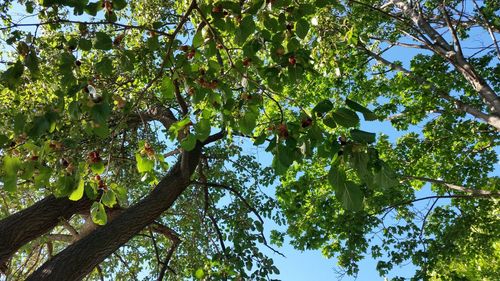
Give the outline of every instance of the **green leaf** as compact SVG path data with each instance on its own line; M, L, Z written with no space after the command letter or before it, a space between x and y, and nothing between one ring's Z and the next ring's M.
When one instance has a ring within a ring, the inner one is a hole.
M102 174L105 170L105 166L103 162L102 161L98 161L98 162L90 164L91 171L95 174Z
M205 277L205 274L202 268L198 268L200 269L197 269L195 273L195 278L197 279L201 279L199 280L203 279L204 275Z
M175 88L172 79L169 77L165 76L162 81L161 88L162 97L163 97L166 99L173 99L175 96L175 91L174 93Z
M257 121L258 115L255 111L250 110L246 112L245 112L243 116L239 119L238 123L240 131L244 134L248 135L252 135L252 133L256 125Z
M356 129L352 129L351 131L350 129L350 135L353 140L358 142L365 143L374 143L376 139L376 134Z
M91 213L92 220L95 224L100 225L105 225L107 222L107 215L103 204L99 202L94 202L91 207L90 213Z
M103 32L96 32L96 39L94 45L96 49L103 50L108 50L112 48L112 41L109 35Z
M188 116L185 118L171 125L170 129L169 127L169 132L172 132L174 136L178 136L179 132L183 129L189 124L191 123L191 121Z
M106 206L110 208L111 208L117 203L115 194L113 191L109 190L108 190L104 192L101 198L101 202Z
M79 41L79 48L84 51L90 51L92 48L92 41L84 38L81 38Z
M327 126L331 128L336 128L337 126L337 124L336 124L334 119L332 115L332 113L328 113L323 119L323 123Z
M39 116L34 118L34 120L31 128L28 133L28 135L32 138L36 139L43 135L45 133L50 129L50 124L49 120L46 119L45 116Z
M117 185L116 183L112 183L108 186L110 186L110 188L114 193L116 198L120 204L120 205L125 206L127 205L128 201L127 193L127 189L121 185Z
M5 82L6 83L8 88L12 90L16 88L19 83L21 78L24 71L24 67L22 63L18 60L13 66L9 67L6 71L2 73L1 78L1 80Z
M265 8L266 0L252 0L250 4L250 7L244 12L250 14L254 14L258 12L260 10L264 8Z
M8 142L9 144L10 139L6 135L0 134L0 149L2 149Z
M126 0L113 0L112 2L113 6L113 10L118 10L116 11L124 9L127 5L127 4Z
M242 20L239 26L239 27L236 31L236 38L235 38L238 43L238 44L242 45L255 30L255 23L252 16L247 16L242 19Z
M354 127L358 125L360 121L359 118L355 112L346 108L340 108L334 112L332 112L332 116L337 124L344 127Z
M295 159L294 158L294 151L293 151L286 146L280 145L279 146L278 144L276 154L277 152L277 156L282 165L286 167L287 168L291 165Z
M181 146L184 150L189 151L193 150L195 148L197 140L195 136L192 134L188 134L188 136L183 139L180 144L181 144Z
M33 50L32 49L26 57L24 62L26 66L30 71L33 76L38 76L39 72L39 63L38 58L35 51Z
M137 168L139 173L143 173L152 171L154 167L154 161L150 159L146 156L147 157L143 157L140 153L136 153L135 155Z
M97 124L93 129L94 134L101 138L105 138L109 136L110 132L109 127L108 128L107 124Z
M17 172L21 165L21 161L19 158L6 155L3 159L3 170L5 174L3 179L4 185L4 189L9 192L13 192L16 190L17 180Z
M350 155L349 162L352 168L354 168L360 179L362 179L366 184L371 185L373 178L372 174L368 168L368 164L369 158L367 153L363 151L359 151L357 152L352 152Z
M57 197L66 197L72 194L72 192L77 188L80 179L78 178L74 175L62 175L64 176L60 176L58 180L54 184L55 189L53 194Z
M333 109L333 103L329 100L322 100L324 101L320 101L313 109L313 112L315 112L319 115L321 115Z
M113 67L112 60L106 57L104 57L95 65L96 71L100 74L104 76L109 76L111 75L113 71Z
M196 136L197 139L202 142L206 140L209 136L211 131L210 119L206 118L201 118L195 126L195 130Z
M295 30L296 34L299 38L304 39L306 36L309 30L309 24L305 19L301 19L297 21L295 25Z
M363 114L364 118L368 121L376 120L379 118L373 112L360 104L349 99L346 99L346 105L352 109L359 112Z
M351 181L346 181L345 183L339 186L336 190L336 195L337 199L341 202L343 207L347 210L354 211L358 211L362 210L364 197L358 185Z
M390 167L386 166L388 165L384 163L382 163L380 169L374 173L373 182L376 186L382 189L389 189L398 185L398 181L396 176Z
M346 175L344 170L340 169L336 164L332 164L332 166L328 174L328 180L331 185L336 189L341 186L344 185L347 179Z
M195 35L193 38L192 43L193 48L196 48L200 47L203 43L203 37L202 32L200 29Z
M83 179L80 179L77 186L75 190L70 194L69 199L73 201L77 201L81 199L83 197L84 189L85 184Z
M86 184L84 185L84 189L86 196L90 199L95 200L98 196L99 195L96 187L92 185L88 184Z
M98 2L90 3L85 7L85 12L89 14L89 15L96 16L98 11L102 9L102 4L99 0Z
M106 102L100 102L102 103L95 104L91 109L91 110L90 114L95 122L99 124L105 124L111 112L111 110L108 103Z
M288 167L282 164L282 163L279 159L278 155L275 155L272 162L272 166L275 171L277 175L281 175L285 174L288 168Z
M17 113L14 117L14 125L13 130L15 134L19 134L23 132L26 122L26 117L25 115L21 113Z
M150 50L154 51L159 49L161 46L158 40L158 36L152 36L147 39L146 44Z

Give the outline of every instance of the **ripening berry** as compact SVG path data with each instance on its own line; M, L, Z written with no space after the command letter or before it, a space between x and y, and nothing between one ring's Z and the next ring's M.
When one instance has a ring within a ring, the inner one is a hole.
M302 125L301 123L302 128L304 128L308 127L312 124L312 120L311 118L307 118L307 119L302 120Z
M277 131L278 129L278 135L283 138L288 138L289 134L286 124L285 124L281 123L283 124L278 125Z
M215 13L221 13L223 10L222 6L215 6L212 8L212 12Z

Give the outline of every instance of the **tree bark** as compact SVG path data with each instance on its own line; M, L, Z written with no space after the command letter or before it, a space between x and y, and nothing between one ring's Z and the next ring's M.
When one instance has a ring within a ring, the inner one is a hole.
M97 229L85 237L71 245L43 265L28 277L27 281L41 281L46 280L55 281L80 280L88 274L100 263L144 228L149 225L166 210L170 208L175 201L190 183L190 178L198 163L202 144L199 143L193 151L183 153L181 158L150 194L142 200L129 208L106 225Z
M4 271L6 262L20 247L50 230L60 223L61 219L68 219L74 214L90 208L90 200L84 199L75 202L65 198L57 198L51 195L29 207L6 218L0 221L0 270Z

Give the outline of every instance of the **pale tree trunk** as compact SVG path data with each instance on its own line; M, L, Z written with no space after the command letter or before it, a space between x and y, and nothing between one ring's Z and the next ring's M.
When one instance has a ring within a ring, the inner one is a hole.
M462 75L480 96L487 105L493 114L489 119L489 124L493 125L497 128L500 118L500 99L497 94L487 82L474 68L467 60L464 56L461 47L460 40L448 14L445 7L441 7L441 12L448 26L453 40L453 44L448 43L438 31L431 26L420 10L418 2L403 0L394 0L390 2L401 10L412 21L416 28L420 28L422 35L421 39L425 42L428 49L448 60Z

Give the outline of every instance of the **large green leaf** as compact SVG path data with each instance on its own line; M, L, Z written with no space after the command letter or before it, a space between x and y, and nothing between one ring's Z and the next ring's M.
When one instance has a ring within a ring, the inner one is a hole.
M306 36L309 30L309 24L305 19L301 19L297 21L295 25L295 31L298 37L302 39L304 39Z
M209 137L211 130L210 120L206 118L201 118L195 126L195 131L196 137L199 141L203 142L204 141Z
M351 181L347 181L343 184L338 186L336 190L336 195L337 199L341 202L343 207L347 210L353 211L357 211L362 210L364 197L362 192L358 185Z
M188 134L181 142L181 146L184 150L189 151L193 150L196 146L197 140L196 136L192 134Z
M152 171L154 167L154 160L149 159L147 156L143 156L139 153L136 153L135 155L136 161L136 165L139 173L143 173Z
M1 74L1 80L11 89L15 89L19 83L22 76L24 72L24 67L21 61L17 61L14 65L10 67L5 71Z
M378 118L372 111L358 103L351 100L350 99L346 99L346 105L352 109L359 112L363 114L364 118L368 121L377 120Z
M344 185L347 179L346 175L344 170L339 168L336 164L332 164L328 174L328 180L331 185L336 189L340 186Z
M113 70L113 67L112 60L106 57L104 57L95 65L96 69L96 71L100 74L104 76L108 76L112 74Z
M4 176L3 180L4 184L3 188L8 192L12 192L16 190L17 180L17 172L21 165L21 161L19 158L15 157L8 156L4 156L3 159L3 168Z
M93 119L96 123L101 124L105 124L111 112L111 110L108 103L104 101L100 102L101 103L96 104L92 107L90 112Z
M399 183L395 174L389 166L388 168L387 164L386 164L382 162L380 165L380 169L379 169L374 172L373 183L378 187L382 189L389 189L398 185Z
M84 189L84 181L85 180L81 179L78 181L78 185L77 185L75 190L70 194L69 199L73 201L77 201L81 199L83 197Z
M313 112L315 112L320 115L321 115L333 109L333 103L329 100L322 100L313 108Z
M94 46L96 49L104 50L108 50L112 48L112 41L110 37L107 33L101 32L96 32L96 37L95 41Z
M255 127L257 122L258 114L254 111L248 110L250 111L245 112L243 116L239 119L238 124L241 132L247 135L252 135L252 133Z
M346 108L340 108L333 112L332 111L332 116L336 123L341 126L348 128L350 127L354 127L358 125L360 121L359 118L355 112Z
M116 10L120 10L124 9L127 5L127 1L125 0L113 0L112 2L113 6L113 9Z
M79 48L84 51L90 51L92 48L92 41L84 38L81 38L79 41Z
M374 143L376 139L376 134L356 129L352 129L350 132L351 138L355 141L363 143Z
M110 208L111 208L117 203L115 193L111 190L106 190L103 194L101 200L102 203L106 206Z
M236 38L235 38L238 43L238 44L242 45L247 39L255 30L255 23L252 16L247 16L242 19L238 29L236 31Z
M91 207L90 212L92 219L93 222L98 225L105 225L107 222L107 215L103 204L99 202L94 202Z
M161 88L162 97L166 99L173 99L175 96L175 88L173 82L171 78L167 76L165 76L162 81Z
M90 166L91 170L93 173L94 174L102 174L105 170L105 166L103 161L97 161L99 162L91 163Z

